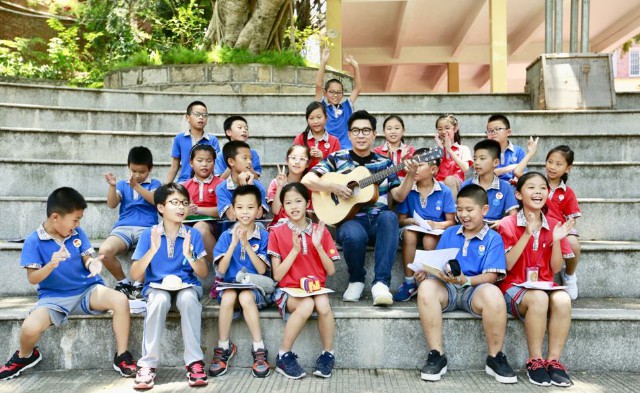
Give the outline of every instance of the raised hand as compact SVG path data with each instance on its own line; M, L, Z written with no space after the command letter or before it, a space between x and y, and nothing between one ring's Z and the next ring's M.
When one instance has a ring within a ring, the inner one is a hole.
M443 140L437 132L434 136L434 140L438 147L442 149L444 149L443 142Z
M237 225L235 229L237 233L236 232L236 236L242 246L246 248L248 244L247 231L246 229L240 227L240 225Z
M322 240L325 228L325 224L323 221L319 221L319 223L313 228L312 235L312 242L316 249L321 248L322 246Z
M157 225L151 229L151 244L150 248L154 253L157 252L160 247L161 243L161 231L160 227Z
M318 158L322 159L323 158L323 154L321 150L317 147L315 146L310 148L310 156L314 158Z
M131 187L131 188L135 188L136 186L140 184L137 177L132 174L129 179L129 183Z
M558 241L564 239L571 231L574 227L576 222L574 218L568 220L563 224L557 223L553 230L553 241Z
M533 137L530 137L528 142L527 149L527 153L535 156L535 155L537 151L537 146L539 141L539 137L537 137L534 141Z
M59 250L55 252L52 254L50 262L47 264L50 265L54 269L58 267L60 262L64 261L70 257L70 255L64 244L62 244Z
M197 214L198 208L199 207L195 204L191 203L188 208L188 215L193 215Z
M117 179L115 175L114 174L109 172L104 174L104 177L106 181L110 186L114 186L115 187L117 183Z
M322 64L326 64L328 62L330 55L330 51L329 47L325 47L322 52L321 57L321 62Z
M186 234L183 240L183 244L182 251L185 258L189 261L194 258L193 255L193 246L191 243L191 232L186 230Z
M528 212L525 217L526 221L526 232L530 235L531 235L536 231L539 229L535 224L536 218L534 213L532 212Z
M405 167L405 171L406 171L408 175L415 175L418 169L418 163L411 159L409 159L404 161Z
M347 55L344 57L344 61L349 64L355 68L358 67L358 63L352 55Z
M104 255L100 255L99 257L95 258L91 258L88 260L88 264L87 269L88 269L90 273L87 277L87 278L91 278L96 276L100 274L102 270L103 266L102 260L104 259Z
M298 230L293 230L292 233L292 252L299 253L301 250L301 245L300 234Z
M287 176L285 170L285 166L283 165L281 169L279 165L277 165L278 170L278 174L276 178L277 186L278 188L282 188L287 182Z

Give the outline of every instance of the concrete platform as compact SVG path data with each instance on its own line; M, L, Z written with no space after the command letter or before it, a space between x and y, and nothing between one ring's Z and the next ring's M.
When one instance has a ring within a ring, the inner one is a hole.
M253 378L248 368L231 368L223 377L210 378L208 386L198 388L197 392L216 392L241 393L267 392L290 393L304 392L347 393L428 392L445 393L476 392L541 392L566 392L567 388L552 387L542 388L528 382L526 372L521 369L518 373L518 383L513 385L500 384L482 371L450 371L437 383L422 381L418 370L376 369L335 369L331 378L325 379L309 376L301 380L289 380L276 372L266 379ZM74 371L72 375L66 371L41 371L37 366L35 370L27 370L23 375L16 379L0 382L0 392L24 393L45 390L53 386L58 390L70 393L77 393L89 391L132 392L133 380L124 378L108 369L109 365L106 359L102 368L88 370ZM635 373L587 372L575 372L569 371L575 385L568 391L586 393L626 393L639 391L640 377ZM168 368L164 367L158 370L153 392L190 391L186 381L185 370L181 367ZM308 367L307 374L313 370Z
M333 297L332 306L336 320L335 348L338 368L386 368L415 369L422 366L427 348L414 301L383 308L372 307L370 298L354 303L345 303ZM623 298L592 299L584 298L576 300L572 315L572 326L562 359L571 370L610 371L640 371L637 355L640 351L640 340L628 333L640 329L640 300ZM84 316L72 317L67 325L47 330L38 345L48 360L39 366L41 370L102 368L115 349L110 316L106 314L99 316ZM479 370L484 368L486 350L481 321L466 313L457 311L445 314L444 323L445 351L448 355L450 370ZM17 349L20 324L35 302L34 298L13 297L0 299L0 326L7 339L0 343L0 353L9 354ZM167 319L162 348L162 364L166 366L183 366L179 314L171 312ZM514 367L523 368L527 355L523 323L509 318L504 350ZM312 367L321 349L315 321L310 321L305 327L294 347L304 367ZM274 307L261 311L261 323L265 344L272 355L278 350L285 325ZM202 316L202 342L208 359L217 343L217 306L206 298ZM252 360L250 354L251 339L245 323L240 319L233 323L231 338L238 346L237 358L230 364L241 367L250 367ZM144 321L140 314L132 318L130 348L135 357L139 356ZM620 347L624 341L624 351Z

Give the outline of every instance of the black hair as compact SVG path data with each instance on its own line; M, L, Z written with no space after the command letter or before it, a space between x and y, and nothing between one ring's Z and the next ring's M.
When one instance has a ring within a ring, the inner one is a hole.
M549 156L553 153L559 153L563 156L567 163L567 165L573 165L574 159L574 152L569 146L565 145L559 145L550 150L547 154L545 161L549 159ZM568 180L568 174L566 173L561 176L562 181L566 183Z
M377 122L375 117L365 110L360 110L356 111L349 117L348 122L348 129L350 130L353 122L357 120L367 120L371 123L371 127L375 132L376 128Z
M163 185L156 189L153 195L154 201L154 206L162 205L166 203L168 198L171 194L176 193L180 194L186 198L186 200L190 202L190 196L187 189L181 184L177 183L168 183ZM164 214L158 213L162 216Z
M68 187L62 187L53 191L49 196L47 200L46 211L47 217L50 217L54 212L62 216L78 210L83 210L87 208L87 204L83 196L75 189Z
M542 173L533 171L534 172L527 172L517 180L515 191L520 193L524 185L530 178L537 176L543 179L546 184L548 189L550 189L550 185L548 180ZM518 199L520 209L524 208L522 200ZM542 212L546 214L547 210L547 206L546 205L542 207Z
M415 157L422 154L430 152L433 149L429 148L419 148L413 153L413 157ZM441 164L441 158L437 158L433 160L428 161L430 165L434 165L439 167Z
M501 147L498 141L488 139L484 139L474 145L474 152L477 152L479 150L485 150L488 152L492 159L499 159L501 152Z
M280 192L279 199L281 204L284 204L284 198L286 193L292 190L298 192L303 198L307 203L310 199L310 195L309 191L306 186L299 182L294 182L285 184Z
M461 198L469 198L473 200L477 204L480 206L488 205L488 198L487 193L484 188L478 185L474 184L469 184L461 189L458 193L457 200Z
M235 121L243 121L248 127L248 123L244 117L238 115L234 115L225 119L223 123L223 130L224 128L226 138L230 141L231 141L230 137L228 136L227 131L231 129L232 126Z
M201 101L192 101L188 106L186 112L187 115L190 115L192 112L192 108L195 106L202 106L206 108L208 107Z
M138 146L130 149L127 160L127 166L132 164L137 165L146 165L151 170L153 166L153 157L151 151L146 147L142 146Z
M341 84L340 85L342 89L344 89L343 85L341 81L335 78L332 78L327 81L324 86L324 90L327 91L330 85L330 84L335 83Z
M246 184L248 185L243 185L239 186L233 191L232 200L231 199L232 206L235 205L236 200L238 196L247 195L253 195L255 196L258 207L262 206L262 195L259 188L257 186L250 184Z
M313 101L308 105L306 109L305 118L308 120L311 113L316 110L316 109L321 108L326 119L327 117L327 112L325 106L321 102L317 101ZM306 147L308 140L308 134L311 130L311 127L310 127L307 122L307 126L305 129L301 134L303 141L303 142Z
M505 115L501 114L492 114L487 121L487 125L488 124L494 121L498 121L502 122L507 129L510 129L510 123L508 119Z
M383 130L384 130L388 121L396 119L394 120L396 120L400 123L404 131L405 127L405 125L403 120L399 115L393 114L389 116L383 121ZM404 139L405 138L401 137L401 142L404 143Z
M226 143L223 147L222 151L224 160L227 167L230 168L228 161L230 158L234 158L238 153L238 150L242 148L250 149L250 146L246 142L242 141L231 141Z
M454 142L460 144L461 142L461 138L460 134L459 123L455 115L451 114L441 114L437 119L435 125L437 130L438 124L440 121L445 119L450 121L453 125L453 126L458 128L455 133L454 136Z
M196 144L191 148L190 155L190 160L193 160L197 151L206 151L211 153L213 157L214 161L215 161L217 155L215 150L211 145L207 144Z

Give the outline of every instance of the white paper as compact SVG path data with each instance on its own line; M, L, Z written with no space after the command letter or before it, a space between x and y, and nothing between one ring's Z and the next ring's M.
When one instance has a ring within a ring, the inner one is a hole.
M143 300L137 299L135 300L129 300L130 312L132 314L138 314L146 312L147 303Z
M293 297L308 297L313 296L330 293L334 292L334 291L328 288L322 288L319 290L311 292L307 292L303 289L299 288L281 288L284 292Z
M417 225L410 225L404 228L406 230L410 230L427 234L438 235L442 234L445 231L441 229L434 229L429 225L427 220L423 219L416 211L413 212L413 218Z
M437 274L438 271L444 271L444 267L448 261L456 257L460 249L458 248L446 248L448 249L432 250L433 251L416 250L416 254L414 260L415 261L407 266L414 271L426 271L432 274Z
M233 289L252 289L257 288L257 285L253 283L235 283L221 282L216 285L216 290Z
M528 289L549 290L559 290L566 289L568 286L563 286L557 285L553 282L545 281L528 281L518 284L513 284L516 286Z

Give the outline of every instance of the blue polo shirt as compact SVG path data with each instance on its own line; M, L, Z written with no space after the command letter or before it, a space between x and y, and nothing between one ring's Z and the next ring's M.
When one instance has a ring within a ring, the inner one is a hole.
M132 226L149 227L158 224L158 215L156 207L148 202L131 187L128 181L121 180L116 183L116 192L120 199L119 217L118 221L114 224L114 228L121 226ZM154 191L161 186L161 182L156 179L147 179L140 185L148 191Z
M216 189L218 213L219 217L223 217L225 213L232 205L231 201L232 201L233 192L237 187L230 176L224 181L217 185ZM269 206L266 202L266 192L260 181L256 179L253 184L260 190L262 197L261 204L265 214L269 211Z
M506 275L506 260L503 241L501 236L496 232L492 230L485 224L481 231L472 238L468 240L464 234L463 227L458 225L447 228L441 236L436 249L456 248L460 249L456 257L464 274L470 277L485 273L498 273L498 280L503 279Z
M229 266L224 276L224 282L235 282L235 278L238 272L244 267L248 273L259 274L239 241L234 251ZM254 232L248 236L248 241L257 256L262 260L270 267L270 261L267 256L267 251L269 232L256 226ZM223 232L215 246L213 253L214 263L217 263L224 255L230 247L232 239L232 232L234 228Z
M518 202L515 196L512 188L509 182L500 179L498 176L494 175L494 178L489 188L486 190L488 198L489 210L485 217L486 220L491 221L499 220L508 214L509 211L519 208ZM479 180L478 176L474 176L474 178L464 181L459 189L461 189L470 184L474 184L479 185Z
M214 165L214 175L219 176L228 168L225 162L222 154L219 154L216 158ZM260 158L256 150L250 148L252 159L252 166L254 171L260 175L261 175L262 171L261 163L260 162Z
M26 238L21 255L20 265L25 268L40 269L49 263L53 254L59 250L63 243L71 257L59 263L58 267L52 270L48 277L37 285L38 299L54 297L68 297L81 294L88 288L96 284L105 284L99 275L91 278L86 277L91 273L85 268L82 257L91 255L95 253L85 232L79 227L74 230L72 234L61 242L50 236L41 224L37 229Z
M194 143L191 137L190 131L186 131L186 132L178 134L174 139L172 148L171 157L180 159L181 166L178 175L177 183L181 183L191 178L190 152L192 147L197 144L208 144L212 146L216 152L216 157L221 156L221 151L218 139L214 135L210 134L204 133L202 139Z
M327 112L327 121L325 125L326 131L331 135L337 138L340 142L341 149L351 149L352 145L348 137L348 120L353 112L353 106L348 98L340 104L335 106L327 102L326 97L322 97L321 103L324 105Z
M193 255L194 259L199 259L203 257L207 254L204 248L203 242L200 233L196 230L188 229L183 225L180 226L173 246L168 240L164 232L164 227L162 222L158 225L161 230L161 243L159 248L145 271L143 294L146 296L149 290L150 283L161 283L164 277L171 275L175 275L180 277L182 282L192 284L196 286L202 286L191 265L183 255L183 243L187 230L191 235L191 244L193 247ZM150 248L151 244L151 234L152 228L148 228L142 232L135 251L132 256L132 261L140 260L147 252Z
M413 211L417 212L423 219L438 222L446 221L446 213L456 213L456 206L450 188L434 179L434 185L430 194L424 200L416 187L410 191L405 200L398 206L397 211L400 214L404 214L413 218Z
M505 151L501 152L500 158L500 162L497 168L501 168L507 166L520 163L524 159L526 152L520 146L516 145L510 141ZM501 180L509 181L514 178L513 170L509 172L499 176Z

